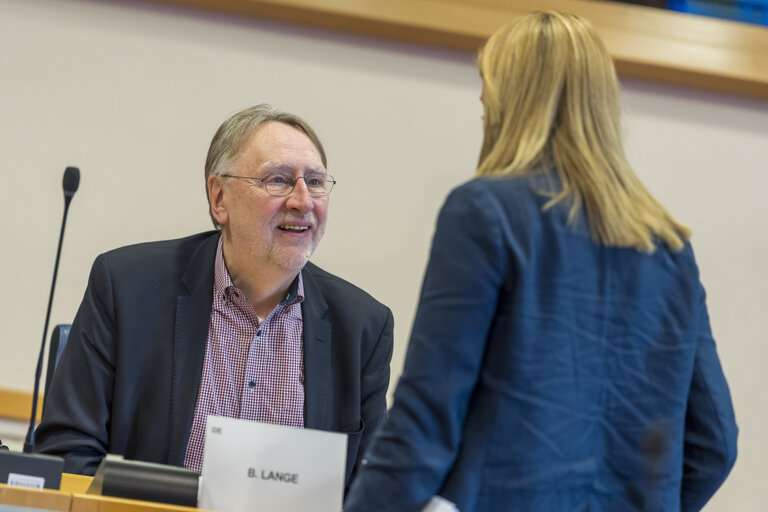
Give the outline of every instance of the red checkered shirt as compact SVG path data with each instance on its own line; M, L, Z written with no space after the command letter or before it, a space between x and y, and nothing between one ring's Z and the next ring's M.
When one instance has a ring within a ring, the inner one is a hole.
M304 424L303 326L301 304L304 298L303 282L300 274L291 286L285 299L261 322L242 291L234 286L225 266L220 238L216 254L213 301L202 373L192 427L183 466L201 472L206 420L209 414L302 428Z

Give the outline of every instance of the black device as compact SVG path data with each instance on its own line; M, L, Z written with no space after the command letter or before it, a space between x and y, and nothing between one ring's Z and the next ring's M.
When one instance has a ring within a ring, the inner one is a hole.
M0 483L24 487L54 489L59 489L63 470L64 460L60 457L36 454L30 454L10 452L6 449L0 451Z
M158 502L191 507L197 507L200 475L195 471L180 467L139 461L125 460L118 456L112 455L107 455L100 464L95 474L87 493L92 494Z
M29 426L24 445L24 453L31 454L34 450L34 435L35 421L37 414L37 410L38 396L49 321L56 281L69 205L73 197L79 186L80 176L79 168L70 166L65 169L62 181L62 185L64 196L64 210L57 251L48 305L44 325L42 341L35 375L34 388Z

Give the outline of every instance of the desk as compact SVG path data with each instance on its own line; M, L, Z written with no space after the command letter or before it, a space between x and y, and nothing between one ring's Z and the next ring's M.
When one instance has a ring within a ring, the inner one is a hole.
M61 492L69 494L85 494L94 477L76 474L63 473L62 476L60 488Z
M67 512L71 510L72 495L58 491L45 489L39 490L10 486L4 484L0 484L0 506L5 505L10 505L18 507L30 507L47 510Z
M151 502L84 494L91 482L92 477L64 473L62 476L61 489L57 491L51 490L40 490L9 486L0 483L0 505L10 505L16 507L29 507L51 511L74 512L210 512L202 509Z

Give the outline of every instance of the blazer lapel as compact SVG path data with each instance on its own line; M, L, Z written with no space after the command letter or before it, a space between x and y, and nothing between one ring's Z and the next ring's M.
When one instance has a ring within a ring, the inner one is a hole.
M330 430L334 427L333 422L333 416L329 413L332 381L331 364L332 330L330 320L328 316L328 306L318 282L314 278L312 271L313 264L308 263L302 272L305 297L302 303L305 403L304 407L305 421L305 427L323 430Z
M170 426L169 455L169 464L181 465L185 455L200 383L212 305L212 301L215 255L219 236L212 236L203 242L190 259L182 279L190 294L177 296L176 318L174 330L172 393L169 415Z

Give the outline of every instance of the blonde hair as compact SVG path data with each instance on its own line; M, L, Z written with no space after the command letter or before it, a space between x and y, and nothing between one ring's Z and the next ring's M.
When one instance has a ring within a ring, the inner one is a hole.
M646 189L635 174L626 158L621 138L619 87L613 63L605 46L590 23L578 16L552 11L530 13L512 21L492 35L479 53L478 64L483 81L484 119L484 137L476 176L524 175L554 167L563 188L545 204L545 210L565 200L570 206L568 222L573 223L581 210L585 210L593 239L603 245L633 248L652 253L656 248L655 239L660 239L673 250L680 250L691 235L689 229L676 221Z

